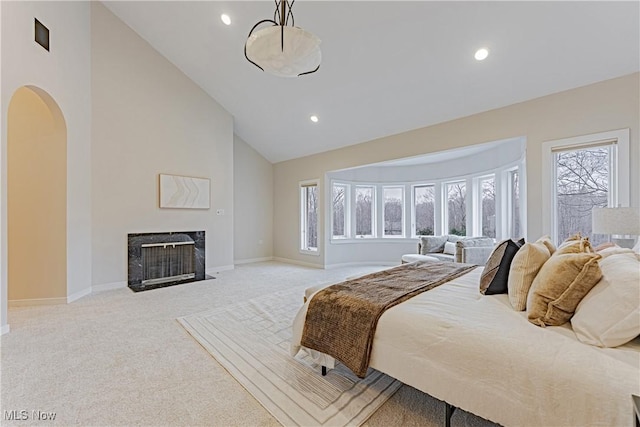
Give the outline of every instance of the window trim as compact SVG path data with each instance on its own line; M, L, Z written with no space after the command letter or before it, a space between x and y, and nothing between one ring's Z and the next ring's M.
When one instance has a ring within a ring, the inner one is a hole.
M610 205L628 207L630 191L630 171L629 128L542 142L542 218L543 233L551 236L553 242L558 243L555 193L556 176L555 159L555 154L559 151L577 150L583 148L613 144L617 148L613 150L612 167L616 172L611 174ZM520 185L522 191L522 181Z
M404 239L406 235L406 198L406 185L402 184L380 184L381 190L381 208L382 212L381 219L381 238L386 239ZM385 189L400 189L402 194L401 205L402 210L401 217L401 235L385 235L385 220L386 220L384 212L385 199L384 195Z
M493 180L494 186L494 210L495 214L494 225L494 230L495 236L492 237L495 238L500 235L500 228L498 212L499 186L500 177L498 173L491 173L485 175L474 177L473 182L473 191L474 191L472 203L477 207L477 212L473 212L473 235L484 236L483 229L483 217L484 213L483 208L483 182L490 180Z
M470 193L469 190L471 188L473 194L473 186L469 187L469 179L461 179L455 179L447 180L442 182L443 194L443 231L447 231L444 234L450 235L449 216L449 195L448 186L461 183L465 185L465 235L468 235L468 231L471 230L472 234L470 235L474 235L474 230L473 221L475 221L475 215L472 214L470 219L469 211L474 204L474 200L469 200ZM470 220L471 222L471 228L470 225Z
M438 195L438 186L436 182L430 182L428 183L415 183L410 185L411 199L411 238L420 238L421 236L416 233L416 229L417 223L415 192L416 188L421 187L433 187L434 207L434 226L433 235L436 236L438 225L438 217L437 213L439 208L440 201Z
M299 253L301 254L319 256L320 254L320 245L323 243L320 235L320 228L321 218L320 214L321 210L321 196L319 182L318 178L312 180L308 180L300 181L298 185L299 191L299 205L300 209L299 214ZM317 210L318 220L316 226L316 234L318 237L317 248L309 248L306 244L306 224L307 220L306 209L306 197L304 197L308 187L315 187L316 187L318 202Z
M332 180L330 188L331 199L330 214L330 231L331 239L343 240L348 239L351 235L350 227L351 221L351 199L350 195L351 191L351 186L350 184ZM335 186L339 186L344 187L344 201L343 199L344 207L343 217L344 225L344 235L333 235L334 227L334 220L333 197L333 190Z
M468 236L479 236L481 231L476 229L474 222L474 207L473 194L476 190L478 180L493 175L496 183L496 240L503 240L510 237L510 232L506 227L510 219L505 216L510 213L506 211L509 201L504 198L508 186L506 181L509 171L518 170L520 181L520 227L521 237L527 237L527 213L526 208L527 194L526 159L524 152L521 158L479 173L469 173L448 178L424 181L419 180L411 181L385 182L347 180L326 176L325 186L330 189L333 182L350 185L350 205L355 202L355 186L374 187L374 202L373 206L374 218L373 229L376 237L359 237L354 235L355 229L355 211L354 206L350 206L350 228L351 234L346 238L331 238L332 231L328 228L331 221L327 221L325 229L325 241L329 244L380 243L417 241L419 237L408 231L408 224L413 228L415 220L413 187L434 185L435 209L435 235L443 235L447 234L445 226L446 214L444 194L446 190L446 183L465 182L467 187L467 216L466 227ZM403 187L404 225L404 236L382 236L384 225L383 220L383 187ZM324 206L324 214L326 218L332 217L332 206ZM325 190L324 197L330 197L331 190Z
M372 193L371 220L371 235L357 235L357 209L354 209L353 218L354 224L353 229L353 233L352 238L360 240L361 239L373 239L377 238L376 227L376 207L377 203L376 192L376 184L353 184L354 190L354 195L353 204L357 203L357 190L359 187L364 188L370 188Z

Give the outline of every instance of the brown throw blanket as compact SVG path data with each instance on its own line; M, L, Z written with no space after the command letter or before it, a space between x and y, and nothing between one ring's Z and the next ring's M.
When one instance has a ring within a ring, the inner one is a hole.
M378 321L384 311L412 297L456 278L474 269L474 265L447 262L443 263L425 261L403 265L330 286L316 293L309 303L301 343L305 347L316 350L329 355L340 361L359 377L364 378L368 369L373 339Z

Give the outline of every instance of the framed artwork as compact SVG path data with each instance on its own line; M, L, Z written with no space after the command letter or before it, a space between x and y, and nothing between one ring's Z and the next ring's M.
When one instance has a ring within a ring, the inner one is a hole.
M205 178L200 178L163 174L159 174L160 208L208 209L210 208L210 180Z

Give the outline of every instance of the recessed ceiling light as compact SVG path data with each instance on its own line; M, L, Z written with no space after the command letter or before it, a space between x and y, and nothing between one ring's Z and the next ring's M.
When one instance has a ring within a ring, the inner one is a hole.
M320 120L319 119L316 115L311 115L310 118L311 121L315 123L316 123Z
M481 61L487 58L489 54L489 50L486 48L481 48L476 51L474 56L476 60Z
M222 14L221 17L222 22L226 25L230 25L231 24L231 20L230 16L226 14Z

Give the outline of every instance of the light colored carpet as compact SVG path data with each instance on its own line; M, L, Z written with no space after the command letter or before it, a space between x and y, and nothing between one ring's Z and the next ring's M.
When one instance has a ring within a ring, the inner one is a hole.
M295 358L290 356L291 324L301 304L303 294L299 289L289 290L239 303L227 308L213 310L178 319L188 332L210 353L279 421L285 426L359 426L398 390L402 383L373 369L363 381L341 365L324 376L320 376L320 367L309 359L299 355Z
M115 426L122 425L167 426L274 426L281 425L261 405L176 322L176 318L295 288L303 289L312 285L341 280L348 276L370 272L383 267L352 267L328 270L320 270L272 262L246 265L216 275L217 279L136 293L127 288L98 292L67 305L11 308L8 313L11 332L0 338L0 417L5 410L52 411L57 413L54 423L27 421L11 422L0 420L1 425L49 425ZM404 386L365 422L364 426L443 426L444 404L410 387ZM452 421L453 426L471 425L476 426L490 425L483 420L462 411L455 411Z

